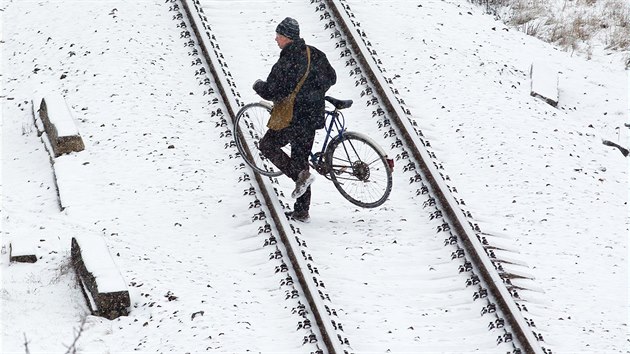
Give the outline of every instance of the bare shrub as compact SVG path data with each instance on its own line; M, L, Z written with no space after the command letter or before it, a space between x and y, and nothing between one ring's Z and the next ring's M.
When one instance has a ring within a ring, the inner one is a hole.
M84 330L87 319L87 316L83 316L82 320L78 329L74 329L74 335L73 342L69 345L66 346L68 350L64 353L66 354L75 354L77 353L77 349L76 345Z
M622 27L626 27L630 26L630 5L622 0L607 0L603 7L603 17L610 19L614 25Z
M30 351L28 346L30 342L29 342L27 338L26 333L24 333L23 336L24 336L24 340L25 354L30 354Z
M78 350L77 347L77 343L82 334L85 329L85 325L87 320L87 316L83 316L80 325L78 329L73 329L74 333L73 334L73 342L69 345L65 345L67 349L64 354L77 354ZM24 333L24 342L25 354L30 354L30 350L28 346L31 342L28 339L26 333Z
M618 27L613 30L611 34L606 43L607 49L616 50L622 50L630 48L630 26L626 27Z
M588 19L583 16L585 15L577 15L577 17L573 18L570 29L572 33L572 37L575 39L579 39L585 41L591 38L592 31Z
M494 14L496 15L499 8L505 7L509 6L512 0L469 0L471 3L480 5L485 6L487 14L488 13Z
M579 29L579 23L572 23L565 20L561 20L555 22L549 31L547 36L538 37L548 42L554 43L566 50L570 49L575 49L575 45L577 40L577 36L582 32Z
M538 37L543 24L541 21L532 20L524 24L520 27L521 31L522 31L528 35L536 37Z
M524 0L513 0L509 7L512 14L512 18L508 22L513 25L520 26L528 23L537 19L544 18L545 14L545 8L541 2L536 0L532 1Z
M73 270L72 263L70 259L70 256L68 251L67 254L63 259L64 259L55 270L55 274L54 275L50 281L49 284L54 284L59 282L67 275Z
M592 6L596 4L597 0L577 0L576 3L576 4L584 6Z

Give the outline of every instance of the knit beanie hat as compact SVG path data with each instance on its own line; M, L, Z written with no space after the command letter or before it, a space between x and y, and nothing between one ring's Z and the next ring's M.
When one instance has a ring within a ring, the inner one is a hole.
M299 24L294 18L286 17L283 21L279 23L276 29L276 33L280 34L292 40L296 40L300 38L299 28Z

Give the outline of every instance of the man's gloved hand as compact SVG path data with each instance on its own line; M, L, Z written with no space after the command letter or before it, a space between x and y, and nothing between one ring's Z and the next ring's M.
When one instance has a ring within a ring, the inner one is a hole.
M263 80L259 79L257 79L254 83L252 87L256 92L256 86L259 85L264 82Z

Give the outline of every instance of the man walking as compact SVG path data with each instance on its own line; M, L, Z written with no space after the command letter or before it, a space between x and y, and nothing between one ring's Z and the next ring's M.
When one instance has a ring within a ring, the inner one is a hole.
M297 183L291 197L297 198L292 212L286 214L297 221L307 222L310 220L309 211L311 196L311 185L315 177L310 173L308 160L313 144L316 130L324 127L325 93L336 81L336 74L323 52L312 46L308 46L300 36L299 24L294 18L286 17L276 28L276 42L281 50L279 59L274 65L266 80L257 80L252 87L261 98L277 103L293 94L295 95L292 119L288 126L275 130L270 128L260 142L259 149L267 158L287 176ZM291 143L291 156L286 155L281 148Z

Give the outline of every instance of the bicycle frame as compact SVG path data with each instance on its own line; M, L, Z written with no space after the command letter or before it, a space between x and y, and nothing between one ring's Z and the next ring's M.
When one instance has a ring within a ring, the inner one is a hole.
M342 136L346 130L345 123L345 118L340 111L336 109L332 111L325 110L325 119L326 121L330 120L327 127L325 126L326 135L320 151L316 153L311 152L310 157L311 162L313 166L318 166L322 161L325 155L326 150L330 141L334 138ZM334 127L336 131L335 137L331 137L333 130Z

